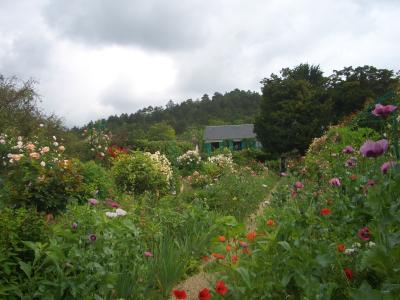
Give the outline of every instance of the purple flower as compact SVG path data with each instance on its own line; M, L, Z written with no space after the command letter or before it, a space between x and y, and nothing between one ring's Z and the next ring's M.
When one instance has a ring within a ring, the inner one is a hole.
M338 188L341 184L341 183L339 178L332 178L329 182L332 186L337 186Z
M394 161L388 161L390 162L386 162L382 164L381 168L380 168L382 173L385 174L387 173L390 168L395 166L396 164L396 162Z
M388 142L385 138L381 140L375 142L371 140L367 140L361 147L360 150L361 154L365 157L377 157L385 153L388 147Z
M351 168L355 166L356 164L356 163L355 159L351 158L347 160L345 164L345 166Z
M296 189L300 189L304 188L304 184L299 181L297 181L294 186L295 186Z
M397 106L391 105L385 105L377 104L376 103L375 108L372 112L373 115L378 116L386 117L387 116L391 113L397 109Z
M106 202L107 205L113 208L118 208L120 207L119 203L116 202L111 199L107 199Z
M354 148L350 145L349 145L345 147L342 152L346 154L349 154L354 152Z
M76 230L78 226L78 224L74 222L74 224L73 222L71 226L72 230Z
M152 252L148 251L145 251L144 254L145 257L153 257L153 256Z
M89 240L93 242L97 240L97 236L94 234L90 234L88 238L89 238Z
M94 198L92 198L88 200L88 202L89 204L94 206L98 204L98 200Z

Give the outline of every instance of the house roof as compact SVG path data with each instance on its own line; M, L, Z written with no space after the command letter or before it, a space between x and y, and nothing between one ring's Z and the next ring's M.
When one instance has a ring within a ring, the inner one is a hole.
M237 139L254 138L257 136L254 132L254 124L241 124L239 125L233 125L211 126L206 126L204 134L204 140L216 140L233 139Z

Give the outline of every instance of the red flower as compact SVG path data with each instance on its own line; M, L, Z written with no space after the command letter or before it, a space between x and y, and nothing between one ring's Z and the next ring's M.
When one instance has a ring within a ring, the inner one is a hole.
M231 245L229 244L226 245L226 250L227 252L231 251Z
M212 253L211 255L217 259L224 259L225 258L224 255L217 253Z
M185 291L186 290L173 290L173 293L177 300L178 299L183 299L181 300L187 299L187 295Z
M225 285L224 281L221 280L216 282L216 287L215 289L217 294L224 295L228 292L228 288Z
M255 232L250 232L246 234L246 238L250 241L254 240L254 239L257 235L257 233Z
M337 247L337 251L342 253L343 252L345 251L345 245L343 244L338 244Z
M203 256L202 259L203 262L206 263L209 261L209 257L207 256Z
M320 211L321 215L326 216L330 214L331 214L331 209L327 208L322 208Z
M368 226L363 228L358 231L358 234L359 238L365 241L369 241L370 239L370 234Z
M218 236L218 240L221 242L225 242L226 239L225 236Z
M233 264L236 264L238 260L238 256L236 255L232 255L231 259Z
M211 295L210 291L206 288L205 288L201 290L198 295L198 299L201 300L209 300L211 299Z
M269 226L273 226L275 224L274 220L270 219L268 220L267 220L266 224Z
M349 268L345 268L344 271L346 276L349 281L352 280L353 274L352 270Z

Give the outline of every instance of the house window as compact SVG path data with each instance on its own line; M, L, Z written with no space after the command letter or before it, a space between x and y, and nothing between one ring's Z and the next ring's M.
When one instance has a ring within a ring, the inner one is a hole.
M236 150L242 150L242 142L240 141L234 141L233 144L233 149Z
M214 151L214 150L219 149L219 142L212 142L211 145L211 150Z

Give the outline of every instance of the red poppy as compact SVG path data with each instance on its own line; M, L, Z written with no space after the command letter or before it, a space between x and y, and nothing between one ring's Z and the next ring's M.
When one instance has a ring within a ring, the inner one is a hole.
M202 259L203 262L207 263L209 261L209 257L207 256L203 256Z
M216 286L215 289L217 294L224 295L228 292L228 289L225 284L224 281L221 280L216 282Z
M343 253L345 250L345 245L343 244L338 244L337 247L337 251Z
M231 258L232 263L235 264L236 264L238 260L238 256L237 255L233 255Z
M218 240L221 242L225 242L226 240L225 236L218 236Z
M275 224L274 220L270 219L268 220L267 220L266 224L269 226L273 226Z
M322 208L320 211L321 215L326 216L331 214L331 209L327 208Z
M231 245L229 244L226 245L226 250L227 252L231 251Z
M250 232L246 234L246 238L250 241L254 240L254 239L257 235L257 233L255 232Z
M349 268L345 268L344 271L346 276L349 281L352 280L353 274L352 270Z
M224 255L217 253L212 253L211 255L217 259L223 259L226 257Z
M185 291L186 290L173 290L173 293L177 300L178 299L183 299L181 300L187 299L187 295Z
M198 295L198 299L201 300L210 300L211 298L211 294L209 290L210 289L205 288L201 290Z

